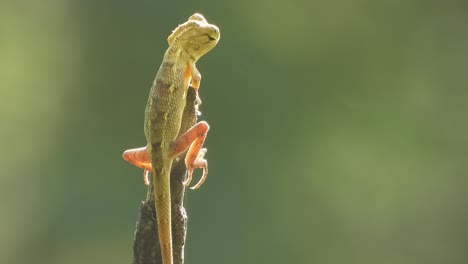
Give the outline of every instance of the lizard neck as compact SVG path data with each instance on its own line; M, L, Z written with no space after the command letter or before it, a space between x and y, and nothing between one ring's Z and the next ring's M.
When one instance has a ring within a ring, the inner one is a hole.
M196 58L190 54L181 46L176 42L175 42L168 48L166 52L164 57L164 61L176 62L178 63L185 62L190 65L193 65L197 60L197 58Z

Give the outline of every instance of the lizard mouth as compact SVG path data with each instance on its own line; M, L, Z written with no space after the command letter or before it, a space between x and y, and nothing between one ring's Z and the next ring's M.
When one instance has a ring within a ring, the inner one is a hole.
M207 35L209 42L216 42L218 41L220 36L219 29L215 26L213 26L212 32L207 33Z
M208 34L207 35L210 42L215 41L218 39Z

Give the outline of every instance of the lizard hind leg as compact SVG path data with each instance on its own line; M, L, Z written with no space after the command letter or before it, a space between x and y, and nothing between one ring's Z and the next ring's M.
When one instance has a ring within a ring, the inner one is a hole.
M185 162L188 172L187 179L182 183L186 186L188 186L192 178L192 174L195 169L199 168L203 168L203 174L199 182L194 186L190 188L195 189L199 188L206 178L208 171L208 166L207 162L204 158L205 153L207 152L207 148L202 148L206 135L209 129L209 125L206 122L202 121L195 125L187 131L181 135L171 144L171 154L173 157L177 156L183 152L188 148L187 154L185 158Z
M144 181L145 185L149 185L149 172L152 171L152 166L150 156L146 146L141 148L138 148L126 150L122 155L122 158L126 161L144 170Z

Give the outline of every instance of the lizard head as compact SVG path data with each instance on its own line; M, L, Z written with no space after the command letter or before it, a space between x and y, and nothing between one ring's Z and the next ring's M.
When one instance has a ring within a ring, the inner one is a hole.
M176 45L184 50L193 58L197 61L202 56L215 47L220 37L220 32L217 26L208 23L204 17L200 14L196 13L189 18L188 21L178 26L168 38L169 45Z

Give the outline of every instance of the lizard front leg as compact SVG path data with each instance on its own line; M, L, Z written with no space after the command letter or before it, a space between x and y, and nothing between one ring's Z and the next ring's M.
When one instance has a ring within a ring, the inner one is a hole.
M209 129L209 125L205 121L201 121L195 125L183 134L178 137L170 146L170 152L172 157L176 157L188 148L189 149L186 156L185 162L188 172L187 180L182 183L186 186L189 185L192 178L192 174L195 169L199 168L203 168L203 174L201 178L198 183L190 189L197 189L202 185L206 178L208 171L208 164L204 157L207 150L206 148L202 148L206 135Z
M191 83L190 85L197 91L200 85L201 79L201 75L199 71L198 70L194 64L191 68Z

